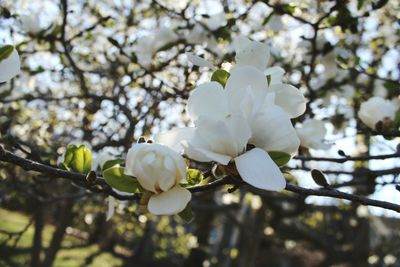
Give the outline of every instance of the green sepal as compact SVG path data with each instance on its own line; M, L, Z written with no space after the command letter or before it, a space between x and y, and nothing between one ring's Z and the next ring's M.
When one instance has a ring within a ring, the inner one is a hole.
M218 69L212 74L211 81L214 81L220 83L224 88L225 86L227 81L230 75L229 72L226 71L221 69Z
M268 153L269 155L272 159L278 166L279 167L286 165L290 160L291 159L291 155L285 152L277 151L269 151Z

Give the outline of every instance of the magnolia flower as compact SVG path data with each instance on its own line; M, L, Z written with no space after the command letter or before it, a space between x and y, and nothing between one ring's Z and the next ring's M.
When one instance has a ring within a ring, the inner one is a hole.
M198 86L189 97L187 105L187 113L194 122L195 127L191 128L175 129L159 137L158 142L168 145L179 151L183 149L189 158L202 162L214 161L226 166L232 161L234 161L238 172L244 181L258 188L279 191L285 187L285 180L277 165L273 161L266 151L282 151L293 154L298 149L300 142L291 123L289 114L300 115L304 110L302 104L292 100L291 90L298 90L284 86L267 86L267 80L262 72L253 67L248 66L236 68L232 71L224 89L218 82L210 82ZM249 144L257 147L250 150L246 150Z
M38 13L35 14L24 14L20 15L21 29L26 32L28 33L35 34L43 30L40 24L40 14Z
M272 16L269 20L267 24L268 28L275 32L278 32L284 29L284 23L282 21L282 17L278 15L272 15Z
M226 15L223 10L221 12L211 15L205 21L205 25L212 31L214 31L221 27L226 25L227 21L226 19Z
M327 79L330 79L336 77L338 70L336 63L336 54L334 50L332 50L332 51L328 53L321 58L321 62L324 66L325 69L324 74Z
M141 186L152 193L148 203L148 209L152 214L159 215L167 215L176 214L180 212L184 209L191 198L191 193L186 189L180 186L180 183L186 182L186 167L184 159L177 153L169 148L158 144L141 143L133 145L131 149L129 149L126 160L125 174L136 177Z
M393 103L388 100L376 96L371 98L367 101L361 104L360 109L358 115L362 122L372 129L375 129L376 123L385 119L394 120L397 108Z
M302 126L296 129L298 137L300 138L301 146L318 150L325 150L330 148L330 145L324 143L324 139L327 132L324 122L314 119L308 119L303 122Z
M20 73L20 59L17 50L14 48L12 48L12 51L8 57L0 61L0 83L6 82L8 81ZM0 48L2 48L5 46L1 46Z
M258 92L253 96L259 101L263 100L266 92L275 92L275 104L283 108L288 113L291 118L297 117L304 113L306 108L306 101L303 95L298 89L291 85L282 83L282 77L284 73L283 69L279 67L273 67L267 68L270 53L267 45L256 41L251 41L245 37L241 36L234 39L234 44L236 52L236 64L231 71L231 77L236 77L228 79L232 87L237 89L228 90L233 96L231 100L233 101L232 105L236 105L245 98L251 97L247 88L251 87L253 93ZM211 68L212 64L207 64L207 61L197 56L190 54L187 58L195 65ZM268 86L266 75L269 75L270 81Z
M137 42L136 49L136 55L140 64L146 67L150 67L152 58L158 51L158 50L170 43L177 41L178 37L171 29L164 27L160 27L162 28L155 29L151 35L147 35L139 38Z

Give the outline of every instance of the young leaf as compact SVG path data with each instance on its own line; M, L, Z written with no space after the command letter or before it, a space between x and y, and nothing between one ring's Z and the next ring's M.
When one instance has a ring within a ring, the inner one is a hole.
M217 70L212 74L211 81L215 81L219 83L224 87L225 87L226 82L230 75L227 71L220 69L218 70Z
M204 178L204 177L201 171L196 169L188 169L186 174L186 178L189 186L191 186L199 184Z
M130 176L124 174L124 168L120 167L112 167L108 169L107 169L103 172L103 176L106 182L112 187L120 191L131 193L137 193L141 191L141 187L136 179Z
M120 165L123 166L125 165L125 161L122 159L112 159L114 160L109 160L104 163L102 169L102 171L104 171L116 165Z
M190 208L189 203L185 208L184 210L177 214L187 223L190 223L193 219L193 215L191 207Z
M0 62L6 59L12 54L14 47L11 45L3 45L5 46L0 46Z
M278 166L279 167L283 166L287 164L291 158L291 155L287 153L278 151L269 151L268 153L269 155L272 159Z

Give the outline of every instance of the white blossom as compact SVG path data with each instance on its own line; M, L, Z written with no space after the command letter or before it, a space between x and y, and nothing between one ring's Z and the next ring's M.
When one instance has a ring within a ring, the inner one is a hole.
M191 128L175 129L159 137L158 142L163 143L177 149L183 149L189 158L202 162L214 161L227 166L231 161L235 162L237 170L244 181L258 188L279 191L285 187L285 180L277 165L272 160L266 151L283 151L289 153L297 152L300 142L291 123L289 114L304 113L303 102L292 101L293 97L292 90L298 90L287 85L268 86L266 78L262 72L251 66L244 67L236 67L231 73L224 90L219 83L215 82L204 83L196 88L189 98L187 106L187 113L194 122L195 127ZM257 147L246 152L248 143Z
M20 59L17 51L14 47L13 50L9 56L1 61L0 62L0 83L6 82L13 78L14 77L19 74L20 70Z
M395 118L397 107L390 101L376 96L371 98L367 101L361 104L360 109L358 115L362 122L372 129L375 129L376 123L385 119L386 118L392 120Z
M326 135L327 131L324 122L319 120L313 119L306 119L302 124L302 126L297 128L296 130L301 143L301 146L318 150L326 150L330 148L330 145L324 143L324 139Z
M158 52L159 48L160 49L166 45L175 41L178 40L178 36L170 29L165 27L161 27L156 29L150 34L140 37L137 42L135 49L136 55L138 59L139 63L145 67L150 67L153 56Z
M167 215L176 214L183 210L191 198L191 193L179 184L186 182L186 165L184 160L178 153L167 147L159 144L154 144L142 143L133 145L131 149L129 149L126 160L125 174L136 177L141 186L145 189L153 193L150 198L147 207L152 214L159 215Z
M38 13L32 14L34 13L30 14L24 14L20 15L21 29L24 31L28 33L35 34L43 30L40 23L40 14Z

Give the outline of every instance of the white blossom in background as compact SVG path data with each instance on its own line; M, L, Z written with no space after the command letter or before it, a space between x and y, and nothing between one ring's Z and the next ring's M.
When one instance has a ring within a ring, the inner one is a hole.
M0 83L6 82L13 78L14 77L19 74L20 70L20 58L16 49L14 47L13 50L9 56L1 61L0 62Z
M196 55L192 53L186 52L188 53L185 53L189 62L196 66L210 68L208 69L214 70L217 68L208 61L203 58Z
M373 95L376 96L384 98L386 98L388 94L388 92L384 85L384 81L379 79L376 79L374 82L374 84Z
M20 18L21 29L27 33L36 34L41 31L43 30L40 23L40 17L41 17L39 13L34 13L36 14L31 13L29 14L24 14L20 15L19 20Z
M126 161L125 174L136 177L142 187L152 193L147 206L150 213L157 215L170 215L179 213L184 209L191 198L191 193L179 184L186 182L186 165L184 159L175 151L165 146L157 144L140 143L142 144L134 144L127 154Z
M110 196L109 195L107 199L108 205L106 216L106 221L109 221L111 219L115 212L116 203L116 199L114 197Z
M321 64L323 64L325 69L324 71L324 75L326 79L330 79L336 77L336 76L338 72L338 68L336 62L336 54L334 50L333 50L328 53L320 58Z
M212 31L214 31L226 25L227 24L226 13L225 15L224 11L222 11L215 14L208 16L210 17L205 20L205 25Z
M161 28L154 29L152 33L141 37L138 39L135 48L136 55L140 64L145 67L149 67L151 64L153 56L158 52L158 50L170 43L177 41L178 37L173 30L165 27L159 27Z
M267 27L271 30L275 32L278 32L283 30L285 25L284 24L282 20L282 16L278 15L272 15L272 16L269 20L267 24Z
M313 119L307 119L302 123L301 127L297 127L296 131L301 143L301 146L317 150L328 150L331 146L325 143L324 140L327 133L327 130L324 122L319 120Z
M381 97L376 96L369 99L365 102L361 104L360 109L358 113L358 116L362 122L370 128L375 130L376 123L385 119L394 120L396 112L398 108L394 103Z

